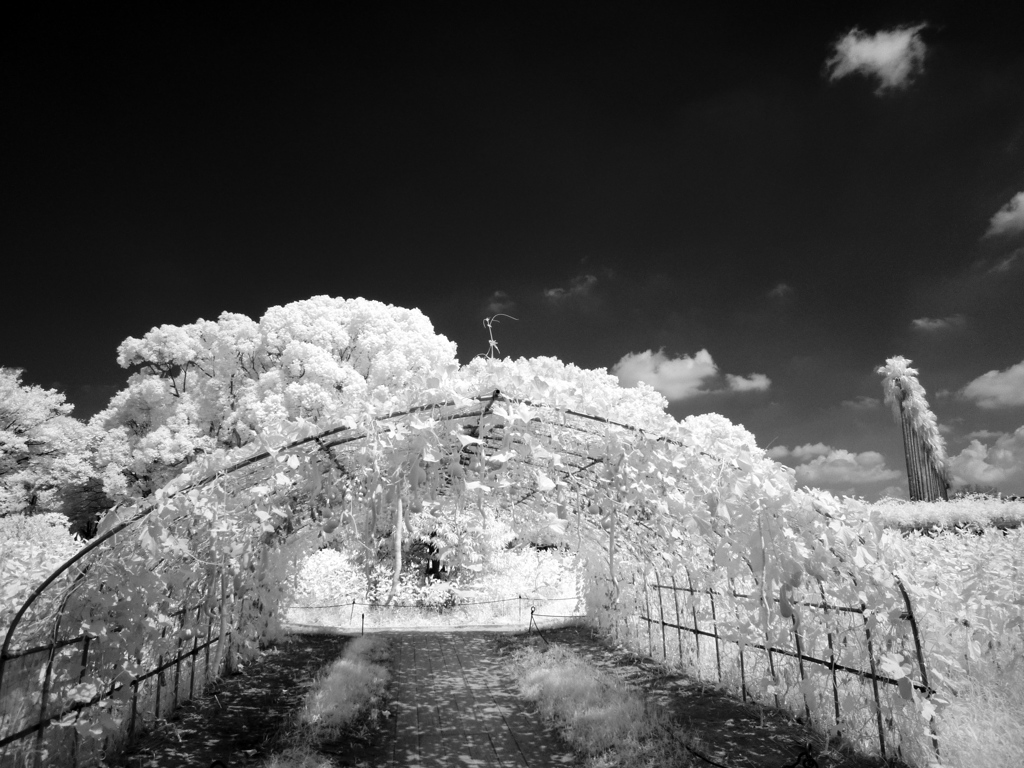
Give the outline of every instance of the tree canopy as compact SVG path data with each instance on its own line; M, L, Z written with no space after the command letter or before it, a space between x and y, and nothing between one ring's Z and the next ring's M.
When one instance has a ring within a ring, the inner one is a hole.
M118 349L118 364L134 371L127 385L93 421L108 430L121 430L131 449L126 469L138 493L145 494L166 481L197 453L248 445L272 424L283 419L302 419L315 424L333 424L362 410L383 414L403 403L409 384L437 371L457 368L454 343L435 333L430 322L419 310L399 308L373 301L320 296L268 309L259 322L235 313L224 313L215 321L200 320L184 326L163 325L138 338L127 338Z
M15 514L36 514L61 510L70 495L91 483L101 483L113 494L119 490L122 482L119 466L123 451L118 439L98 427L86 425L70 415L73 407L65 401L65 396L56 391L22 383L23 371L0 367L0 516Z

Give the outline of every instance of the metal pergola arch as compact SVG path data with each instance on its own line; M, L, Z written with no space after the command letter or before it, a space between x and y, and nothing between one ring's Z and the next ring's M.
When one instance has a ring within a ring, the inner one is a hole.
M492 454L509 441L523 448L512 457L513 492L506 493L506 501L513 505L543 505L545 491L537 483L538 472L550 476L555 485L573 489L579 498L608 497L610 456L590 449L595 443L613 443L616 450L638 450L656 454L662 466L672 466L671 456L703 457L726 472L740 469L730 455L715 456L669 432L659 435L598 415L507 396L496 390L474 398L450 398L377 417L363 426L353 423L316 431L309 426L301 437L273 444L221 467L213 467L215 457L201 457L178 480L165 487L158 502L130 511L127 519L120 519L118 509L111 513L99 536L40 584L16 615L0 648L0 686L2 690L5 663L16 656L9 651L20 622L33 603L67 573L77 568L76 584L88 576L89 558L101 555L103 548L132 527L140 527L153 512L174 499L181 501L184 516L190 503L198 503L207 491L228 495L234 489L252 488L287 470L286 457L326 463L343 474L353 474L359 463L359 452L366 449L374 435L400 436L406 421L419 420L438 424L438 438L447 448L447 456L465 467L481 449ZM615 560L617 543L632 550L632 558L638 563L660 553L650 545L660 543L675 546L637 514L629 514L630 506L619 498L619 534L626 533L616 542L615 527L603 537L598 516L579 503L573 507L579 525L586 527L611 562ZM43 678L49 682L54 659L77 642L83 642L83 660L89 653L89 636L59 637L59 618L53 626L48 645L22 651L48 652ZM56 719L77 711L72 707L47 715L45 683L38 720L12 733L0 733L0 750L14 740L37 734L41 744L44 730ZM137 696L144 682L175 667L167 662L121 686L130 685ZM714 596L726 594L715 592L710 584L689 585L688 593L711 595L711 613L714 620ZM558 462L532 450L531 439L549 447L557 446ZM460 490L449 472L437 491L442 495L454 495ZM196 642L191 653L194 674L198 652L217 643L208 633L204 646ZM654 619L649 605L642 620L660 625L664 643L665 628L679 625ZM116 684L78 709L90 706L117 691ZM655 573L656 590L671 589L676 596L676 585L659 584ZM160 686L156 686L156 713L161 712ZM686 483L684 461L675 476ZM870 679L876 681L874 655L872 650ZM698 630L695 612L693 634L709 635L706 630ZM714 560L714 553L704 552L701 562ZM770 667L772 641L765 639ZM814 513L828 519L828 512L815 507ZM743 644L739 645L741 673L743 661ZM926 678L918 687L930 692ZM644 576L643 595L647 598L648 584ZM131 723L134 727L135 702L133 698ZM295 528L289 535L299 534L304 528ZM913 614L905 594L907 613ZM305 526L312 525L312 518L305 518ZM707 477L702 488L711 488ZM638 464L631 469L642 471Z

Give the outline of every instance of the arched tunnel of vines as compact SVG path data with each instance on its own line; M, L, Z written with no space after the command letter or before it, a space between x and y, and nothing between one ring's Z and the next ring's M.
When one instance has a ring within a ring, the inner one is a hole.
M250 446L203 454L144 503L117 507L104 518L97 537L30 596L3 641L4 665L0 691L26 690L18 707L9 704L3 720L4 765L14 761L16 743L57 762L85 764L132 735L137 711L172 707L277 636L289 600L289 578L306 556L330 542L375 553L383 543L394 558L392 600L403 568L403 542L430 540L446 565L468 565L489 557L489 530L503 525L522 541L562 545L579 563L578 599L589 624L641 653L681 662L695 675L746 699L782 707L823 733L838 733L866 752L926 756L939 746L934 719L941 686L955 661L926 637L916 616L932 599L883 544L880 521L822 491L798 489L791 471L769 459L747 431L712 413L677 421L660 410L642 407L647 390L580 386L555 365L549 370L481 358L472 377L443 375L420 380L399 411L379 415L370 405L328 429L301 420L280 422ZM186 675L178 662L184 651L191 661Z

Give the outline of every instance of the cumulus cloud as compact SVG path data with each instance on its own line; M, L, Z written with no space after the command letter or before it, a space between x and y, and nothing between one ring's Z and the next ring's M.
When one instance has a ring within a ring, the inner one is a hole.
M718 369L707 349L702 349L691 357L685 356L670 360L662 351L654 352L650 350L624 355L611 371L623 386L634 386L641 381L650 385L663 394L670 400L679 400L694 396L705 392L702 385L717 374Z
M574 276L567 288L558 287L544 290L543 294L546 300L553 304L561 304L565 302L590 296L597 283L597 278L590 274Z
M992 370L971 381L961 392L962 396L975 402L981 408L990 409L1006 407L1024 406L1024 361L1002 371Z
M970 440L987 440L1000 437L1007 433L983 429L970 432L965 437Z
M781 300L789 297L794 294L794 289L785 282L781 282L768 292L768 296L773 299Z
M868 396L859 396L852 400L848 400L842 401L842 407L852 410L859 411L865 411L877 408L881 405L881 400L877 398L873 398Z
M943 318L934 318L924 317L912 320L911 326L915 330L930 333L948 330L955 328L961 327L965 324L965 319L963 315L959 314Z
M976 438L958 455L950 459L949 466L955 485L971 485L994 486L1004 493L1011 494L1024 494L1024 425L1011 434L1001 434L990 447Z
M726 374L726 378L730 389L737 392L758 391L765 391L769 389L771 381L765 374L753 373L746 377L732 374Z
M823 443L801 445L791 449L781 446L768 450L767 455L771 458L785 463L794 468L797 481L803 485L843 489L848 492L860 486L892 481L901 477L901 472L886 467L885 459L880 453L873 451L855 453L823 444Z
M670 401L680 400L714 391L705 387L718 376L718 367L707 350L703 349L691 356L684 355L677 358L669 358L662 349L657 352L651 350L626 354L611 368L611 373L617 376L623 386L634 386L640 382L647 383L665 396ZM771 380L764 374L753 373L746 376L729 374L725 375L728 390L735 392L766 391L770 386Z
M907 500L909 495L907 487L899 485L886 486L880 493L878 497L883 498L887 497L897 499L902 499Z
M784 458L794 458L800 463L819 456L826 456L834 449L820 442L816 444L807 444L790 449L783 446L777 446L771 449L767 453L768 456L776 460L780 460Z
M1018 234L1024 231L1024 192L1019 192L991 218L989 227L984 237L989 237Z
M855 73L876 78L880 82L876 93L880 94L888 90L906 87L917 73L922 69L927 48L918 33L927 25L920 24L912 27L901 27L869 35L856 27L835 43L834 54L827 62L830 79L834 81Z

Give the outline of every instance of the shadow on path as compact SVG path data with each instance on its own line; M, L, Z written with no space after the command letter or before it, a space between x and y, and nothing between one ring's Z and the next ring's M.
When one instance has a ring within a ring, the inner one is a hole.
M351 743L344 749L325 748L344 765L437 768L484 766L491 768L541 768L576 765L573 754L553 729L546 727L535 712L515 694L515 685L501 651L502 635L489 632L396 633L392 638L394 681L389 705L392 715L384 742L364 751Z
M287 641L273 647L239 673L228 676L211 684L203 696L181 706L167 720L158 722L123 754L109 761L109 765L130 768L207 768L214 759L223 761L230 768L244 768L260 764L274 747L274 739L288 723L288 718L299 706L314 677L321 668L341 655L350 637L321 635L317 636L290 636Z

